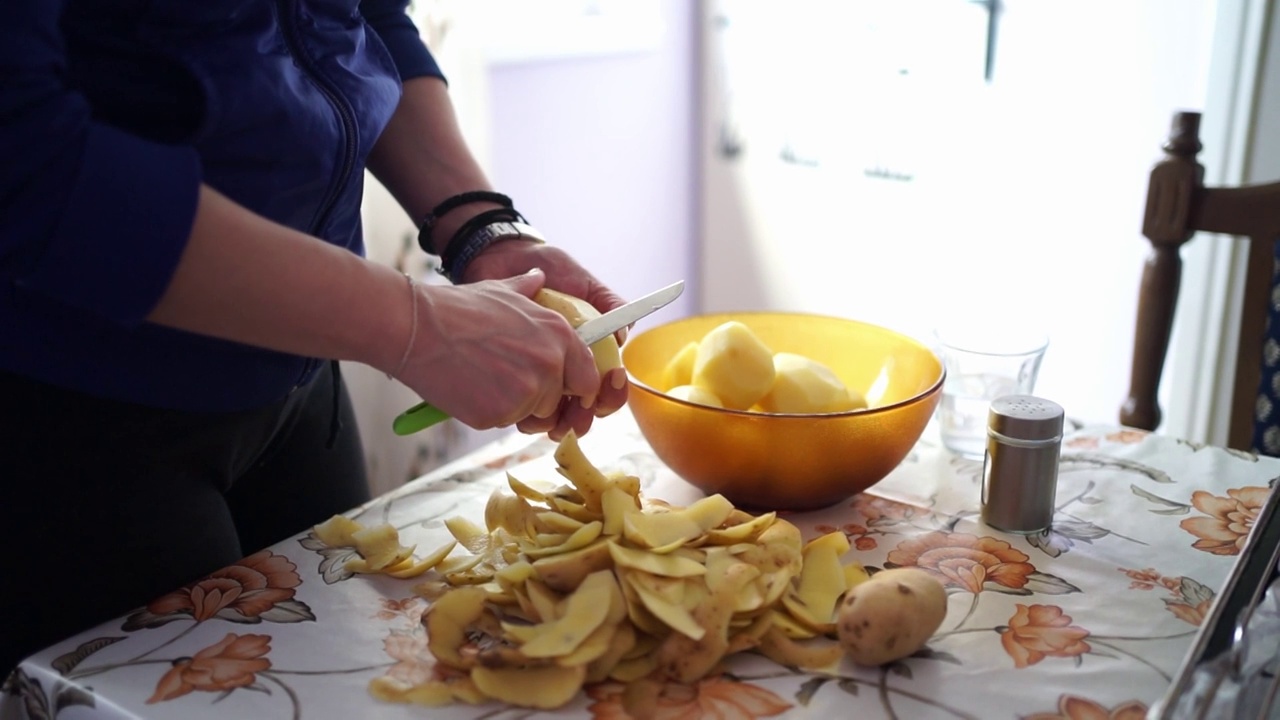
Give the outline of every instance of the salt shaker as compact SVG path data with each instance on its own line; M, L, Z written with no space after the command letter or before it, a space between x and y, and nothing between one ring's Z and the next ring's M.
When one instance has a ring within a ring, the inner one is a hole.
M993 528L1012 533L1033 534L1045 531L1052 523L1064 420L1064 409L1053 401L1029 395L1005 395L992 401L988 414L987 446L984 458L982 494L982 520Z

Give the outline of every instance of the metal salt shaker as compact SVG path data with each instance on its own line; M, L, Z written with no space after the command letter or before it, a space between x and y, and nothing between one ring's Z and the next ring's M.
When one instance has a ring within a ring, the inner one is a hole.
M981 520L993 528L1012 533L1031 534L1042 532L1051 525L1054 512L1057 479L1064 422L1064 409L1055 402L1029 395L1006 395L992 401L988 415L988 436L983 468Z

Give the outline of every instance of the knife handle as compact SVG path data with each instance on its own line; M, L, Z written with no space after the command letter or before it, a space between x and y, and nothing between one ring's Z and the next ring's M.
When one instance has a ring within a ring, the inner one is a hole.
M449 418L448 414L427 402L421 402L402 413L394 419L392 427L395 434L401 436L408 435L423 430Z

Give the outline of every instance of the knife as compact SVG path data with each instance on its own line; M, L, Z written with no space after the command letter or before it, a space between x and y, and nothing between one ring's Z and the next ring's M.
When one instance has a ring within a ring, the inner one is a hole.
M647 316L670 303L683 293L684 281L677 282L609 311L578 326L576 332L581 340L588 346ZM392 427L395 434L403 436L417 432L447 419L450 415L427 402L422 402L407 410L394 419Z

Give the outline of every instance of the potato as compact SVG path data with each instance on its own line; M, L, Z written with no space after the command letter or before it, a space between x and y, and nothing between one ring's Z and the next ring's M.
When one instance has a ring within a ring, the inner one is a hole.
M681 400L713 407L764 413L803 414L843 412L868 408L863 392L846 386L830 368L820 362L796 353L771 351L744 323L730 321L714 328L698 341L690 341L672 356L663 369L659 385L665 394Z
M705 388L720 399L726 408L746 410L763 398L773 385L775 372L772 357L774 353L744 324L737 321L728 321L707 332L699 344L692 375L692 384Z
M690 341L676 353L664 368L662 376L662 390L667 391L679 386L690 384L699 344L697 341Z
M947 607L947 598L943 585L926 572L915 568L896 568L878 572L872 578L849 589L839 608L836 625L838 639L846 654L857 664L867 666L880 665L909 656L923 647L945 618Z
M775 379L768 393L758 402L765 411L775 413L823 413L838 412L866 408L866 403L859 393L851 393L835 373L825 365L802 355L779 351L773 355Z
M671 397L689 402L717 408L723 408L724 404L715 394L703 387L689 384L675 386L665 393Z
M561 314L575 328L587 321L602 315L597 309L586 301L565 293L543 287L534 295L533 300L540 305ZM602 377L609 370L622 367L620 352L616 337L612 334L590 345L598 371Z

